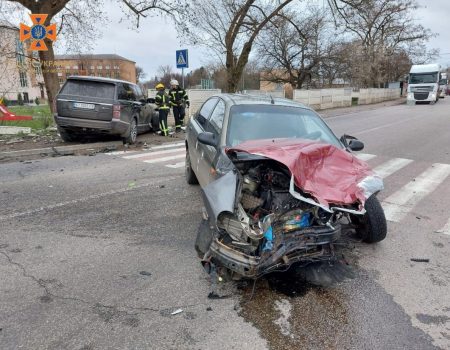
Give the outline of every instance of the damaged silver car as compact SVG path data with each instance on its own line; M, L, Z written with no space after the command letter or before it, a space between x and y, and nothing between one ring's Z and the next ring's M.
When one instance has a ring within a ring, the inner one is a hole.
M383 180L351 152L364 149L362 142L350 136L345 135L339 139L313 110L289 100L234 94L222 94L208 99L188 124L186 132L186 179L189 184L200 183L205 206L203 222L200 226L195 246L204 265L215 267L220 274L235 277L257 278L270 272L287 270L293 264L307 265L314 262L333 261L336 257L335 249L343 234L343 226L352 228L365 242L372 243L384 240L387 231L384 213L376 196L383 188Z

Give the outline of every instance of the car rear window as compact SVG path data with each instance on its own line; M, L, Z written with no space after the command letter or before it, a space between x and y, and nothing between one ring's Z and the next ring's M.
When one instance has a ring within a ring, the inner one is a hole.
M115 85L111 83L101 82L95 81L73 80L68 80L62 89L60 93L66 95L71 95L87 97L99 98L110 99L114 99Z

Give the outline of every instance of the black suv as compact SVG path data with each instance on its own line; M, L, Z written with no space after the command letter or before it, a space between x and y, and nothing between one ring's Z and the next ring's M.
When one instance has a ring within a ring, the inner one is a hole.
M105 78L78 76L68 78L56 98L56 112L54 117L61 137L64 141L74 141L81 136L89 134L106 134L119 135L128 143L134 143L138 134L152 129L157 131L159 122L158 114L152 99L146 99L139 86L127 81Z

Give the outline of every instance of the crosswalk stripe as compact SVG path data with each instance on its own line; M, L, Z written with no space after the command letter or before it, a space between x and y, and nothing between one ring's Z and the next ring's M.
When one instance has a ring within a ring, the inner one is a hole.
M376 155L363 153L358 153L360 154L355 154L358 159L365 161L367 161L376 157Z
M111 156L127 154L135 153L138 151L114 151L112 152L108 152L104 154L109 155Z
M429 168L412 181L388 197L383 202L383 207L385 214L387 220L397 222L401 221L414 206L421 200L437 188L450 174L450 164L445 164L435 163Z
M154 152L148 151L142 153L130 155L131 156L125 156L121 158L128 159L134 159L143 158L151 156L155 156L167 154L171 153L184 152L185 150L184 146L183 148L175 148L159 151Z
M401 169L412 162L413 162L413 160L401 158L394 158L380 165L373 169L380 177L385 178L391 175L397 171Z
M166 167L173 168L180 168L185 166L185 161L181 162L179 162L174 164L170 164L166 165Z
M156 146L152 146L149 150L163 149L168 148L181 147L185 147L185 143L183 142L176 142L178 143L173 143L160 145Z
M177 159L184 158L185 156L185 154L180 154L178 155L170 156L153 159L143 161L146 163L152 164L155 163L164 162Z
M436 233L439 233L443 234L450 235L450 218L447 223L446 223L442 229L436 231Z

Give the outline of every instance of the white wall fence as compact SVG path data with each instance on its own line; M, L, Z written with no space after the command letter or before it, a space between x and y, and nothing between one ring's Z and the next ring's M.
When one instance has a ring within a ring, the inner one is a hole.
M331 108L346 107L352 106L352 99L355 104L361 105L381 102L400 98L400 88L382 89L373 88L367 89L362 89L353 92L351 88L342 88L340 89L301 90L294 90L293 100L305 104L316 110ZM190 107L187 111L186 120L197 112L203 103L211 96L221 93L221 89L187 89L190 102ZM286 97L284 91L274 91L270 92L258 90L247 90L243 93L254 95L271 96L274 98ZM156 89L148 89L148 97L155 97L156 93ZM172 113L169 114L169 125L174 123Z
M342 89L331 89L309 90L294 90L294 94L293 97L294 101L302 103L309 106L314 109L324 109L342 107L350 107L352 104L352 100L356 102L354 104L362 105L381 102L400 98L400 89L380 89L376 88L362 89L353 92L351 88L344 88Z

